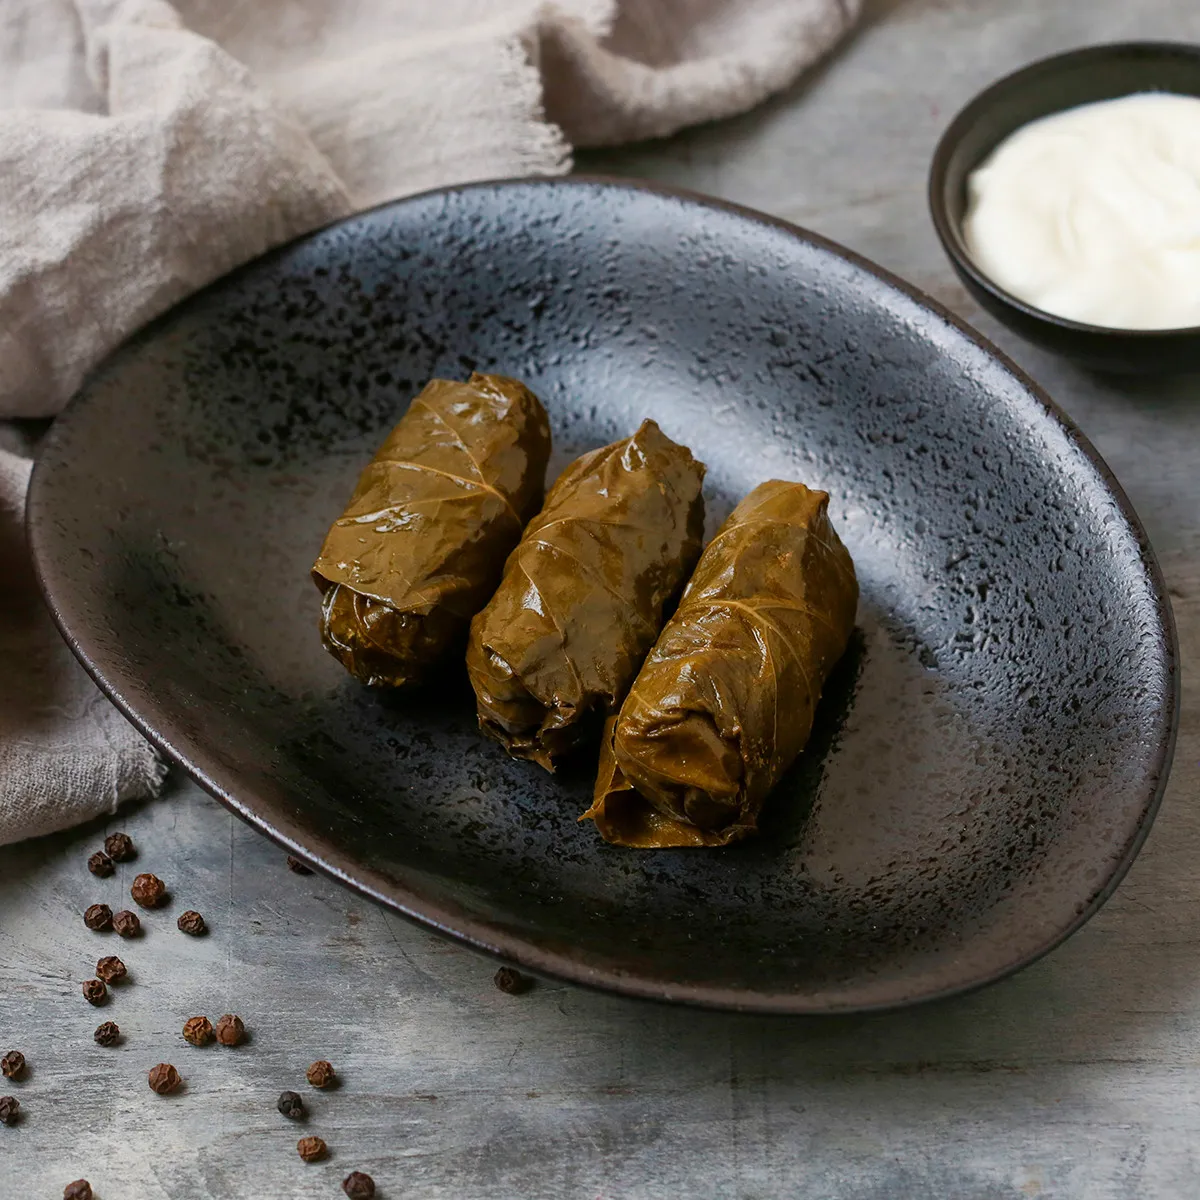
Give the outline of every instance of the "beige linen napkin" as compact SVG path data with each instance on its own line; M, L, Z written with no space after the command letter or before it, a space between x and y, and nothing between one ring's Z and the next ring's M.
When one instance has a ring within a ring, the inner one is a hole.
M836 42L858 17L858 0L274 0L0 0L0 417L48 417L59 411L93 365L133 330L196 288L267 248L359 208L434 186L492 177L567 172L573 145L609 144L655 136L746 109L789 83ZM0 844L61 828L156 790L163 771L153 752L93 687L56 634L32 584L21 525L30 461L14 428L0 436Z

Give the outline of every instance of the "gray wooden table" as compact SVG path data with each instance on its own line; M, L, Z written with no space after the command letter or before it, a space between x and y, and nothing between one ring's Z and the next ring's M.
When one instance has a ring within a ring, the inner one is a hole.
M278 851L191 786L176 782L165 800L130 810L105 828L127 828L143 848L139 865L165 875L182 907L202 909L213 929L203 942L183 938L164 915L137 944L90 934L77 917L86 902L124 898L135 865L102 882L82 869L105 829L99 826L0 851L0 1049L19 1044L33 1068L18 1091L28 1119L0 1133L0 1198L58 1197L65 1182L86 1174L101 1200L332 1197L348 1169L369 1170L387 1199L472 1200L535 1197L810 1197L822 1200L1114 1200L1200 1196L1200 448L1200 397L1197 382L1113 384L1032 351L981 316L952 278L926 219L923 178L936 136L955 109L988 80L1040 55L1086 42L1152 36L1200 39L1200 9L1186 0L898 0L874 5L858 38L804 85L752 115L651 146L585 157L586 169L651 176L747 203L818 229L909 278L978 324L1049 389L1101 449L1146 523L1168 578L1184 650L1184 709L1172 785L1144 852L1109 906L1067 945L1013 979L967 998L893 1016L801 1023L654 1008L548 983L521 998L499 994L490 983L494 966L320 879L289 874ZM187 1048L177 1034L186 1016L240 1012L254 1033L239 1050ZM276 1094L289 1085L312 1096L308 1129L330 1142L330 1162L304 1167L294 1151L298 1130L275 1113ZM83 1004L77 989L98 953L123 952L134 979L101 1014ZM174 1060L188 1080L180 1094L157 1100L145 1087L147 1067ZM303 1068L318 1056L336 1062L345 1084L327 1095L304 1086ZM118 1021L128 1038L120 1049L95 1047L90 1032L103 1015Z

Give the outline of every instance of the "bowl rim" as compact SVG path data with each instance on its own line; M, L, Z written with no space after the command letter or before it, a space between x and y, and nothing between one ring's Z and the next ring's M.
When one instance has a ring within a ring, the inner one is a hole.
M1099 325L1056 315L1023 300L999 285L976 265L967 248L959 224L950 219L945 200L945 181L951 156L970 127L999 100L1036 79L1054 74L1066 66L1134 54L1195 60L1198 72L1198 90L1195 96L1200 99L1200 43L1158 40L1134 40L1093 44L1041 58L999 78L974 95L951 120L939 138L932 157L927 182L927 199L934 228L946 254L960 272L1000 303L1021 313L1024 317L1081 337L1132 339L1149 347L1200 337L1200 324L1146 329ZM1067 112L1080 105L1069 105L1053 112Z
M1141 519L1109 466L1072 418L1012 359L942 303L859 253L794 223L746 206L682 188L601 174L574 174L564 177L510 177L443 186L382 203L329 222L269 250L202 287L139 328L91 370L51 428L33 469L26 511L26 531L37 581L52 619L76 658L118 710L171 762L228 809L287 851L351 890L457 942L540 975L623 997L715 1010L796 1017L830 1017L888 1012L970 993L1012 975L1044 957L1078 931L1108 901L1130 869L1148 836L1168 785L1177 738L1181 707L1180 644L1166 581ZM1074 918L1035 945L960 983L925 992L905 992L882 1000L824 1004L802 993L742 989L730 984L666 983L616 969L591 965L571 952L549 948L476 917L459 915L401 885L386 891L339 849L315 851L300 840L293 823L263 815L258 806L225 787L211 772L212 754L196 759L122 693L122 683L106 678L103 653L93 654L86 628L75 628L55 594L56 562L41 538L49 519L42 499L61 419L86 403L90 383L112 358L174 319L178 309L254 271L321 233L389 209L441 196L529 187L562 190L604 190L649 194L690 207L722 212L824 251L869 274L939 318L1013 377L1092 466L1136 542L1140 567L1154 600L1164 672L1157 686L1160 716L1150 768L1138 785L1140 804L1136 821L1123 846L1108 859L1107 876L1075 910Z

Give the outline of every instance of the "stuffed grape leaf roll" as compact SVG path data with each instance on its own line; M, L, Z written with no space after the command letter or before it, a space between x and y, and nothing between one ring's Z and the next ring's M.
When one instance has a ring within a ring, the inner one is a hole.
M506 564L502 582L488 605L473 620L467 655L468 672L476 694L481 729L507 747L511 754L554 770L555 760L600 731L601 719L617 709L662 624L665 606L677 596L699 554L703 533L702 466L687 449L670 439L649 419L632 436L582 456L564 470Z
M737 506L705 550L675 612L651 650L617 716L606 726L593 805L587 812L607 841L634 847L723 846L755 832L764 799L806 744L825 679L845 650L854 625L858 590L852 559L828 520L828 495L796 483L769 481L758 486Z
M475 373L466 383L435 379L421 391L362 474L347 508L330 529L311 573L322 592L321 633L324 644L362 683L395 687L415 683L454 645L462 646L471 618L485 605L500 579L504 563L542 499L551 439L546 413L537 397L520 382L501 376Z

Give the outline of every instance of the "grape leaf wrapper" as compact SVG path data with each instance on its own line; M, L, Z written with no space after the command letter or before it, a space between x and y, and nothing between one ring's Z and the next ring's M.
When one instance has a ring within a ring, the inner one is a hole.
M418 683L453 646L461 649L472 617L485 605L498 584L506 558L518 541L525 523L541 504L551 441L547 416L537 397L516 379L475 373L466 383L434 379L421 391L362 474L348 506L329 531L311 574L322 592L321 635L326 648L357 678L370 685L398 687Z
M616 711L662 625L666 606L678 595L699 554L703 532L702 464L648 420L631 437L581 456L564 471L506 563L503 580L488 606L473 620L467 655L468 672L475 690L481 728L516 756L554 770L555 760L599 733L603 718Z
M726 845L754 833L765 798L807 743L824 682L845 650L854 625L859 590L852 561L828 519L828 495L796 483L769 481L758 486L738 505L705 550L675 612L651 650L619 712L606 726L593 804L587 813L607 841L645 848Z

